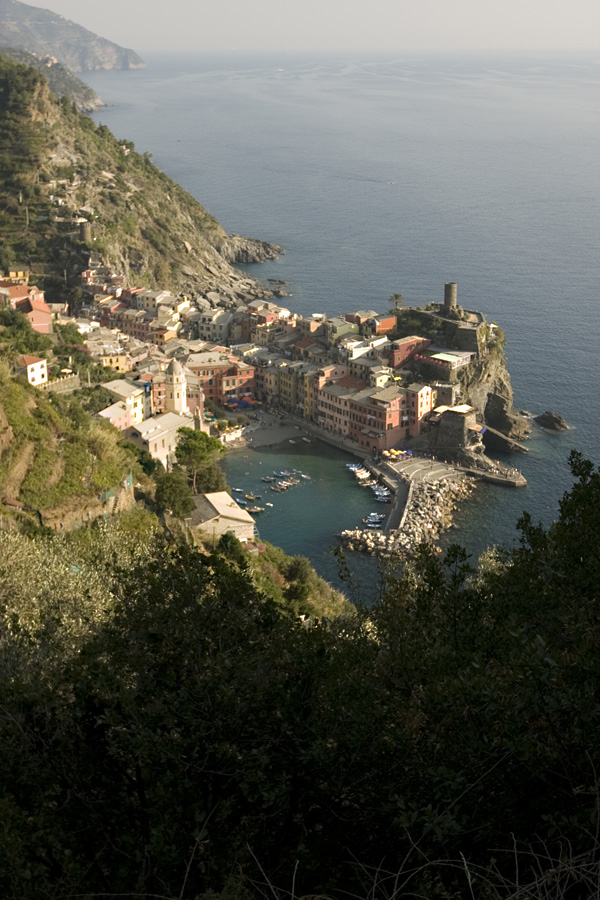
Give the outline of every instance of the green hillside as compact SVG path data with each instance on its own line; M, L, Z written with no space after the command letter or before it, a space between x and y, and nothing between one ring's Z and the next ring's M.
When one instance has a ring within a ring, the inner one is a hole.
M133 502L133 492L122 492L131 472L137 472L137 454L122 447L119 433L109 425L96 420L84 410L78 400L45 393L29 386L23 378L13 378L5 358L0 363L0 429L3 451L0 457L0 497L4 502L1 515L14 518L17 527L42 525L57 529L72 527L109 510L104 504L123 493L121 504L128 506ZM24 509L15 506L11 501L26 505Z
M71 71L61 63L51 58L37 55L19 49L0 47L0 56L5 56L14 61L33 68L40 72L46 79L52 92L59 98L67 97L73 101L80 112L88 112L93 111L103 106L103 102L93 90L80 79L73 75Z
M191 291L223 290L239 297L265 288L232 268L228 260L235 260L243 249L245 262L275 255L279 249L248 238L240 249L239 241L229 238L215 219L191 196L154 165L148 154L138 154L131 142L114 138L109 129L76 112L71 101L54 97L41 73L0 57L0 168L4 174L0 187L0 269L15 262L28 263L34 280L47 290L49 298L77 300L81 273L92 250L108 265L125 274L132 283ZM82 238L80 219L91 223L91 241L87 244Z

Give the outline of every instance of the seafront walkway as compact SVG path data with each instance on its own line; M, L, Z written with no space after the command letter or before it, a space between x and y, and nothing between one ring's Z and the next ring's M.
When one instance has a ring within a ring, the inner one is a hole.
M400 474L412 481L435 481L447 478L460 478L466 476L473 476L492 483L505 486L520 487L525 486L527 482L523 475L516 469L504 467L499 463L493 464L493 468L487 469L465 466L458 463L448 463L428 457L414 457L404 460L389 462L388 465Z

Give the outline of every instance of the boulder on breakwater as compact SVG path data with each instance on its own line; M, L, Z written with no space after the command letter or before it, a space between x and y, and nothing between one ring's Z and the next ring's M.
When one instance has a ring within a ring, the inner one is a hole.
M470 496L475 486L471 479L444 479L436 482L422 482L414 483L410 503L404 517L401 529L388 532L358 529L344 531L340 536L342 544L348 550L365 552L373 556L388 557L397 553L412 554L422 542L433 543L452 525L452 513L460 502Z

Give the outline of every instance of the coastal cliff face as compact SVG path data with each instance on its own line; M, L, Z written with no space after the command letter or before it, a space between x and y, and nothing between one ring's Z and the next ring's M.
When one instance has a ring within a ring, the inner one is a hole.
M53 57L73 71L87 71L107 69L135 69L145 67L145 63L133 50L127 49L101 37L49 10L27 5L16 0L0 0L0 45L21 49L34 54Z
M224 239L218 248L220 254L228 263L245 265L255 263L263 262L274 259L283 252L283 248L259 239L244 237L236 234L232 234Z
M514 449L513 441L519 441L526 437L530 430L530 425L527 419L515 411L513 404L513 390L504 357L501 352L494 352L462 370L460 378L464 400L475 408L482 423L509 439L505 449ZM492 445L499 446L492 438Z

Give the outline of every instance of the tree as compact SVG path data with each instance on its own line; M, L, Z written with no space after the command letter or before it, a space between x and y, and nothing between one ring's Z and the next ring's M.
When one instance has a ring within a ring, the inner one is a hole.
M395 310L405 306L406 302L404 296L400 293L395 293L391 295L390 300L391 305L391 310Z
M211 437L204 432L185 427L178 429L179 441L176 448L176 457L179 463L187 472L191 480L193 493L197 494L197 481L199 473L203 470L209 468L224 451L222 444L216 439Z
M157 479L156 496L156 501L161 510L170 510L176 517L183 518L191 513L195 507L193 494L189 486L187 477L184 472L176 470L162 475Z

